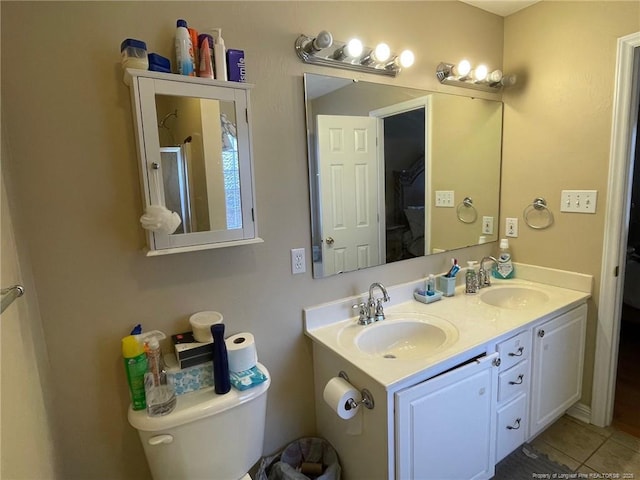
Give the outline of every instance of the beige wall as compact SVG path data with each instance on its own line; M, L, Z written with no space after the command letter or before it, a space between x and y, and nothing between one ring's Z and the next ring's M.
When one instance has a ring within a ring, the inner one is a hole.
M511 242L515 260L595 274L599 281L616 37L640 30L638 2L542 2L505 20L501 18L456 2L340 2L340 16L335 3L324 2L68 2L1 2L2 116L9 153L2 158L21 244L28 248L51 368L56 448L64 462L62 479L140 479L150 477L136 432L125 422L128 397L120 354L120 340L136 323L173 333L188 328L187 317L195 311L213 309L223 312L230 333L250 330L256 338L260 360L271 370L265 454L300 436L314 433L312 364L309 342L303 337L301 309L306 306L365 291L372 281L394 284L448 268L448 254L413 260L321 280L290 274L289 249L304 246L310 266L310 237L302 72L340 74L337 70L303 65L292 48L296 35L329 28L338 40L358 32L371 44L382 30L393 48L411 48L417 53L417 64L395 80L358 74L359 78L417 88L485 96L438 84L433 73L438 62L468 57L501 66L504 42L505 71L527 72L527 81L506 95L502 218L516 216L535 196L545 196L556 213L555 227L538 233L521 225L521 236ZM144 234L137 222L142 210L129 98L119 64L119 44L127 36L146 40L150 50L170 57L175 19L183 17L199 28L222 26L227 46L246 50L248 80L256 85L252 93L258 221L265 244L152 258L143 257ZM596 216L560 214L557 210L561 188L598 189L600 202ZM492 251L489 245L465 249L457 255L461 263ZM589 348L593 351L594 307L591 303ZM592 360L588 362L584 387L589 387ZM367 8L367 21L354 21Z
M501 227L506 217L522 217L523 209L537 197L545 197L556 219L553 226L544 230L532 230L521 223L519 237L510 242L514 259L521 262L586 273L594 276L594 297L590 303L582 403L590 404L591 396L598 288L600 280L609 159L611 122L617 38L640 31L640 5L637 1L623 2L561 2L543 1L505 19L504 66L506 72L519 72L522 83L504 94L505 107L501 207ZM597 211L595 215L560 213L560 194L563 189L598 190Z
M448 255L414 260L322 280L312 280L311 272L293 277L290 272L290 248L305 247L310 267L310 231L302 73L307 71L329 73L329 69L304 65L295 55L293 45L297 35L329 28L338 40L359 32L367 44L375 42L381 32L395 49L412 48L417 54L416 65L394 79L358 74L358 78L455 93L456 87L440 87L433 73L438 62L468 55L499 66L502 62L503 19L458 2L339 2L319 2L67 2L2 2L1 9L2 113L10 155L1 160L13 191L14 218L24 235L20 240L30 252L47 347L51 359L56 447L64 461L62 479L139 479L150 478L138 437L126 420L128 396L120 352L120 340L137 323L171 333L186 330L191 312L214 309L224 314L229 333L252 331L257 341L259 358L271 371L265 453L271 453L297 437L315 433L311 348L303 334L302 307L365 291L372 281L394 284L448 268ZM260 233L264 244L151 258L143 256L144 234L138 223L142 208L129 95L119 64L119 43L126 37L145 39L150 50L170 57L176 18L185 18L198 28L222 26L226 45L246 50L248 80L256 85L252 93L257 204ZM458 254L461 261L478 258L490 247L474 247ZM461 33L451 36L450 25L456 25Z

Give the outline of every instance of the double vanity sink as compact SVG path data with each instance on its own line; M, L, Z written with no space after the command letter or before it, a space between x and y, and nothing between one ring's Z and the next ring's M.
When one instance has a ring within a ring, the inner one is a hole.
M590 296L592 277L520 264L518 279L493 280L493 285L470 295L464 294L464 286L458 286L455 296L427 304L413 300L413 291L424 286L423 280L386 288L391 300L384 304L385 319L366 325L360 325L352 307L366 301L366 294L305 309L305 334L312 339L318 432L334 445L342 459L345 478L422 478L422 472L442 472L461 465L456 459L460 447L448 449L440 427L460 433L454 444L476 437L474 450L479 469L456 472L462 478L491 478L495 463L510 451L531 438L580 398L587 300ZM339 418L323 401L323 390L328 381L342 371L357 390L367 389L375 400L375 408L360 411L354 419L346 421ZM471 431L463 418L466 411L473 419L486 418L486 431ZM554 366L568 349L575 355L565 366ZM537 398L533 388L549 393ZM459 468L475 464L471 459Z

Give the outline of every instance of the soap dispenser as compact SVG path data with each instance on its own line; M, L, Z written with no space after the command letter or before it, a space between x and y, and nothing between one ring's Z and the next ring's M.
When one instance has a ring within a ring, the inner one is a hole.
M153 331L146 334L142 334L141 337L145 343L145 347L148 363L148 369L145 375L144 380L147 409L147 414L152 417L165 415L173 411L177 402L174 388L172 384L168 381L166 369L162 357L159 340L166 338L163 332Z
M478 277L477 272L475 267L478 261L468 261L465 276L465 294L473 294L477 293L478 289Z

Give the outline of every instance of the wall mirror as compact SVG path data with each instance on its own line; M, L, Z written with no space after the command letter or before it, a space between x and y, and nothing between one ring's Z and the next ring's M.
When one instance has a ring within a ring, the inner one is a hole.
M480 243L497 241L498 225L503 111L502 102L306 73L304 79L309 164L313 261L313 275L317 278L465 247Z
M133 102L135 109L141 179L146 211L152 206L162 206L180 217L180 225L171 233L155 230L148 231L149 255L165 254L259 242L256 228L249 114L249 85L151 72L128 70Z

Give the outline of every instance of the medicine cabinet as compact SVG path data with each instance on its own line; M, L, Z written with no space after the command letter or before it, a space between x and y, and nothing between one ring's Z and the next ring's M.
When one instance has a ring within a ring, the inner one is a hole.
M138 151L140 176L145 212L152 206L164 207L180 216L180 225L171 233L166 233L161 229L147 230L148 256L241 245L261 242L257 230L250 121L250 84L221 81L141 70L126 69L125 82L130 87Z

